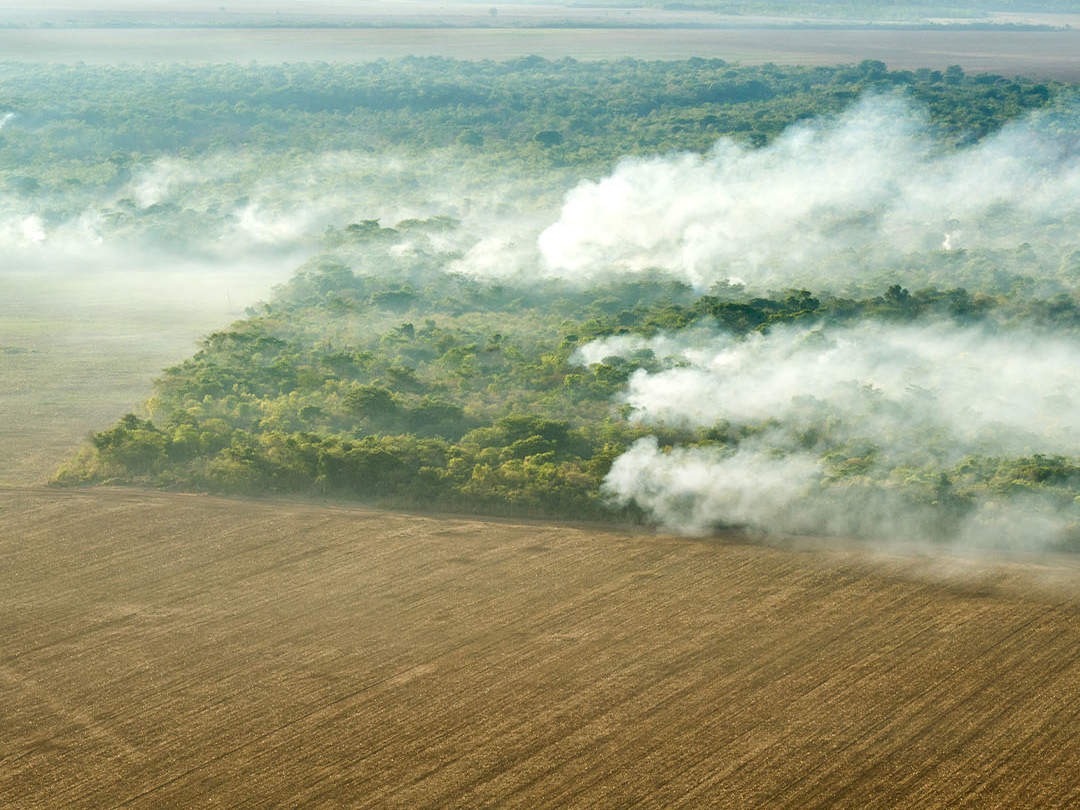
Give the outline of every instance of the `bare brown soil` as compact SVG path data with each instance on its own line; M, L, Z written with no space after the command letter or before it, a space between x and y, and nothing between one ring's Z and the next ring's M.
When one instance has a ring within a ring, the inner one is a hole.
M27 272L8 267L0 277L0 432L0 484L39 484L54 476L59 466L84 446L91 431L106 429L125 413L135 410L152 393L151 382L161 369L190 357L200 336L225 325L243 313L226 298L227 284L237 290L236 299L254 301L266 293L277 267L241 280L239 272L214 278L205 273L172 271L167 265L154 272ZM279 278L287 277L289 270L281 270Z
M402 29L260 29L166 30L144 29L0 30L0 53L14 61L112 63L189 61L194 62L257 61L270 63L311 60L358 62L411 55L503 60L534 54L554 59L568 56L586 60L631 57L650 60L713 57L748 65L770 62L781 64L830 65L880 58L892 69L935 68L958 64L969 71L1080 81L1080 29L1059 31L913 30L834 30L755 28L729 29Z
M453 807L1075 807L1080 805L1080 575L1076 561L979 561L819 548L780 549L723 540L695 541L565 526L428 517L329 507L117 490L71 491L0 489L0 806L17 808L270 806Z

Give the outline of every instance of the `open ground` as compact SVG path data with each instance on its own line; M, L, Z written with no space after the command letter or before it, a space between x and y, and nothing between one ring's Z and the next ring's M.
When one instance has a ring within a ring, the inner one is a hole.
M266 294L272 281L288 275L270 262L265 270L245 277L222 270L218 277L206 272L160 269L153 272L106 271L5 272L0 275L0 416L0 485L44 483L85 442L90 432L107 426L125 413L136 409L150 394L154 377L164 368L192 355L198 338L243 315L242 306Z
M1075 807L1080 801L1080 564L1068 558L1027 562L872 554L830 547L775 548L722 539L696 541L582 527L407 515L298 503L258 502L129 490L0 489L0 805L20 808L260 806L481 807L601 806L694 807Z
M397 29L138 29L0 30L0 52L6 60L103 63L192 61L197 62L282 62L320 60L334 62L356 62L413 55L502 60L534 54L549 58L612 59L631 57L648 60L717 57L744 64L766 63L824 65L880 59L893 69L936 68L957 64L970 71L1080 81L1080 28L1059 31L913 30L717 29Z

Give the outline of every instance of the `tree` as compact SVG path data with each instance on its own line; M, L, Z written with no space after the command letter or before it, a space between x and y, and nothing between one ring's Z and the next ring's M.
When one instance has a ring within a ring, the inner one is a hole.
M535 134L534 140L545 147L550 147L561 144L564 138L560 132L552 130L543 130Z

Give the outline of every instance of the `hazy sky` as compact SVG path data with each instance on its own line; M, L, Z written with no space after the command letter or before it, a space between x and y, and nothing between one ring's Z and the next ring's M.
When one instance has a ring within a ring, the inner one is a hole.
M438 0L336 0L277 0L273 2L258 0L114 0L104 3L89 0L46 0L42 2L30 3L25 0L0 0L0 10L43 11L145 12L200 13L220 11L254 13L344 14L373 13L402 13L415 9L430 10L434 8L451 9L457 6L469 6L479 2L485 5L500 5L504 2L492 3L488 0L455 0L449 3ZM534 5L564 5L566 4L534 0Z

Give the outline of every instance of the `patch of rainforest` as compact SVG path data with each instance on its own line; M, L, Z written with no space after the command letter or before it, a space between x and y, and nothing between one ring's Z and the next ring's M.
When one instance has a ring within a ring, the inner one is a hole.
M206 337L194 357L164 372L142 416L130 414L100 433L55 477L58 484L129 483L230 493L287 493L327 495L383 505L496 514L586 519L644 520L648 516L636 503L617 500L604 484L614 461L645 436L665 448L711 448L728 455L781 427L775 418L704 425L643 423L622 396L633 375L657 374L687 366L686 359L648 347L649 339L703 333L745 342L782 329L806 327L804 341L827 341L831 331L866 322L896 326L947 323L994 333L1022 328L1080 337L1080 304L1063 292L1042 300L1024 295L1022 280L992 294L931 287L911 292L897 285L858 299L793 289L753 298L738 285L720 283L704 294L660 274L584 288L560 280L519 285L481 281L404 261L393 250L404 235L439 231L447 222L420 221L384 228L373 222L353 224L331 238L363 247L364 267L350 267L347 250L314 259L246 318ZM950 436L924 436L917 453L892 449L904 436L853 435L843 412L808 400L807 409L826 408L807 425L795 425L790 443L821 460L817 496L884 493L921 508L920 529L946 534L979 499L997 494L1035 493L1070 508L1080 493L1080 465L1073 456L956 454ZM592 358L582 349L607 338L640 339L628 351ZM939 256L939 262L993 268L993 256ZM886 413L897 405L870 392L868 407ZM1080 254L1067 271L1080 274ZM990 269L989 286L1002 283Z
M982 243L961 220L914 248L900 239L920 208L941 202L907 182L902 170L883 185L890 199L908 194L903 221L826 200L817 207L828 220L796 271L759 272L748 280L724 269L740 231L713 239L710 223L693 220L683 236L707 254L689 275L658 259L654 267L626 256L603 269L603 234L578 234L577 208L565 208L555 248L564 272L470 272L459 219L448 214L383 221L364 211L316 233L312 258L245 318L205 337L191 358L163 372L143 408L98 433L55 477L57 484L126 483L211 492L310 494L390 506L503 515L650 522L689 533L743 525L771 530L944 538L1041 519L1054 547L1075 547L1080 533L1080 454L1072 357L1080 341L1080 266L1075 209L1051 214L1003 204L986 213ZM900 94L918 104L945 153L979 144L1028 112L1059 108L1070 87L960 71L888 71L880 61L833 68L739 67L719 61L588 63L531 59L502 63L415 59L369 65L124 69L40 68L40 75L4 65L0 105L17 113L0 138L11 193L50 200L61 219L64 196L125 187L141 164L176 152L187 157L239 145L265 153L451 149L477 178L508 164L533 175L560 169L584 178L611 171L618 157L705 153L724 135L750 178L803 149L797 136L759 168L755 162L792 123L837 113L865 94ZM748 183L705 164L674 161L671 171L725 188ZM1061 157L1038 164L1071 167L1075 129L1047 117ZM191 212L129 201L126 217L182 217ZM896 242L888 252L864 250L854 235L872 232ZM625 170L639 188L660 175L659 163ZM1012 218L1046 240L1007 239ZM841 160L862 127L829 142ZM679 215L690 204L676 200L651 219ZM770 208L741 231L771 224ZM962 161L948 175L978 174ZM806 227L799 219L790 234L793 246ZM659 236L638 251L661 253ZM856 199L861 175L845 179ZM915 170L941 161L917 158Z

